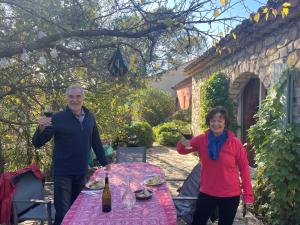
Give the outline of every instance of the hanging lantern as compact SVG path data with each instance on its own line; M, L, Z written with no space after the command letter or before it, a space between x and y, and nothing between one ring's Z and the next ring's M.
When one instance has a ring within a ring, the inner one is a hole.
M126 58L123 55L119 47L118 47L116 51L114 53L108 64L108 68L111 74L111 75L116 76L120 76L120 77L125 75L128 71L128 62Z

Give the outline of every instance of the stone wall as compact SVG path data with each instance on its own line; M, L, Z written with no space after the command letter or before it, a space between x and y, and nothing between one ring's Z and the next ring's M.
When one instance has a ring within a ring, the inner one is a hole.
M265 88L269 88L273 82L277 79L276 74L282 74L275 70L281 69L277 65L288 65L300 69L300 19L295 19L287 24L283 24L275 29L271 32L263 35L263 38L253 40L252 43L227 57L216 60L208 66L193 74L192 87L193 94L192 95L192 128L194 133L197 134L200 132L200 114L199 105L200 94L199 85L210 75L216 71L223 71L231 80L230 94L234 101L239 102L240 96L246 83L253 77L257 76L263 84ZM294 107L293 116L295 121L300 123L300 73L295 82L294 97L293 101Z

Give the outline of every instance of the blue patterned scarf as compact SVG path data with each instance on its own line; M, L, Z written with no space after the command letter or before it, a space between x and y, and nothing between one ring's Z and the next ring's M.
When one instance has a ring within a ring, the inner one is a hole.
M219 136L215 136L210 130L208 133L208 149L209 157L213 160L217 160L219 156L219 152L220 152L222 146L223 146L226 141L228 137L227 132L225 131L220 135Z

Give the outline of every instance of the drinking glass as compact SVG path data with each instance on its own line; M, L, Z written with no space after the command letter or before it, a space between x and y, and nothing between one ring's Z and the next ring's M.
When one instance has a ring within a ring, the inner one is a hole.
M180 132L182 136L184 136L185 139L190 140L194 137L193 136L191 129L190 128L188 132Z
M52 117L53 115L53 111L51 107L51 106L46 105L44 108L44 115L47 117Z
M179 133L183 136L184 136L185 139L190 140L194 137L193 136L191 129L184 131L179 130L181 129L176 128L172 128L171 130Z
M127 184L127 186L125 191L122 196L122 203L124 207L128 209L132 209L136 201L136 198L134 193L131 189L130 184L130 177L128 177L126 178Z

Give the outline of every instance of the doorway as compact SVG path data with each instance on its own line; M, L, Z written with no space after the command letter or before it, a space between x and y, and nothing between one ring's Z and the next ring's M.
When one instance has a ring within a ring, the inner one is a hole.
M248 130L254 123L255 125L255 120L254 116L256 113L259 107L260 100L264 99L265 97L265 89L258 78L251 78L246 85L243 91L242 96L242 129L241 137L243 143L249 143L248 136ZM256 166L255 165L255 153L251 145L248 144L247 146L249 165L252 167ZM263 88L263 92L261 90L261 88Z

